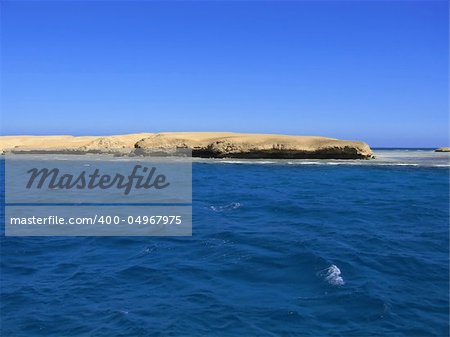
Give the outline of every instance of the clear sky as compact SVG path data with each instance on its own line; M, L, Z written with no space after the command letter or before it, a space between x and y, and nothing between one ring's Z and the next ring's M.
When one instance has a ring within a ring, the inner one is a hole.
M100 1L51 2L37 1L24 2L1 1L2 33L2 134L54 134L97 135L142 132L181 131L227 131L329 136L338 138L363 140L375 147L434 147L448 145L449 120L448 113L448 1L302 1L276 2L258 1L200 2Z

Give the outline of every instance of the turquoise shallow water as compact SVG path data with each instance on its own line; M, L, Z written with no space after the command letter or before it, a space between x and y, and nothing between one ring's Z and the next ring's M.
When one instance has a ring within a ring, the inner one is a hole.
M448 156L427 151L393 151L379 150L375 161L263 161L197 160L193 165L193 236L176 238L132 237L27 238L1 237L1 336L346 336L449 336L449 177Z

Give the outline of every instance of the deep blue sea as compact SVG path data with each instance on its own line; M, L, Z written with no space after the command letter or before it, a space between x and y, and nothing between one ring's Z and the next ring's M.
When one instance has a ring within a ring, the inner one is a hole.
M1 237L1 293L0 336L334 336L449 336L449 156L426 150L376 150L377 159L369 161L196 160L193 166L193 237Z

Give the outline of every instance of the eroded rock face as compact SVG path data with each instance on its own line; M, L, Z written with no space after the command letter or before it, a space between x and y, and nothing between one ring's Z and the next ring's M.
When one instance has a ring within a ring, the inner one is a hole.
M157 134L147 138L142 139L133 146L136 148L146 149L144 148L151 149L149 148L158 149L181 148L188 148L189 141L185 139L174 137L166 136L161 134Z
M232 134L229 136L195 138L193 137L180 138L178 134L173 136L170 134L161 134L156 136L146 138L141 140L135 144L137 154L145 154L145 150L152 151L156 149L183 148L192 149L192 157L217 158L261 158L294 159L307 159L311 158L320 159L367 159L372 158L373 154L369 146L364 142L345 141L321 137L290 136L272 135Z
M441 147L443 148L439 148L434 151L436 152L450 152L450 147Z
M4 152L27 153L61 153L74 154L99 153L119 155L175 155L186 154L185 149L192 151L192 156L208 158L262 158L295 159L372 159L372 151L366 143L357 141L348 141L322 137L277 135L269 134L245 134L226 132L178 132L176 133L151 133L120 135L101 137L84 136L80 137L66 136L6 136L0 137L0 150Z
M134 146L134 155L146 156L147 155L159 155L163 156L165 155L170 156L183 155L183 150L190 149L189 145L187 140L175 137L167 137L161 134L157 134L150 137L141 140L137 142Z
M126 143L117 138L113 136L108 136L104 137L100 137L79 148L80 151L88 153L126 153L130 151Z

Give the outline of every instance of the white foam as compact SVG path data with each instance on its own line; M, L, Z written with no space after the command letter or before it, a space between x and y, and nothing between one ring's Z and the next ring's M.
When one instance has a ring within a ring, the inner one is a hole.
M273 161L269 161L253 160L221 160L220 163L231 164L274 164L278 162Z
M325 269L318 273L330 284L336 286L341 286L345 284L343 277L341 276L341 272L339 268L335 265L334 264L329 267Z
M247 163L245 161L231 160L224 160L220 161L220 163L235 164L243 164Z
M236 209L242 207L242 204L238 202L233 202L231 203L226 205L220 206L210 206L210 209L216 212L220 212L231 209Z
M292 165L320 165L324 163L312 161L301 161L293 162L289 161L288 163L287 161L287 164Z
M419 166L419 164L415 163L377 163L374 165L383 166Z

